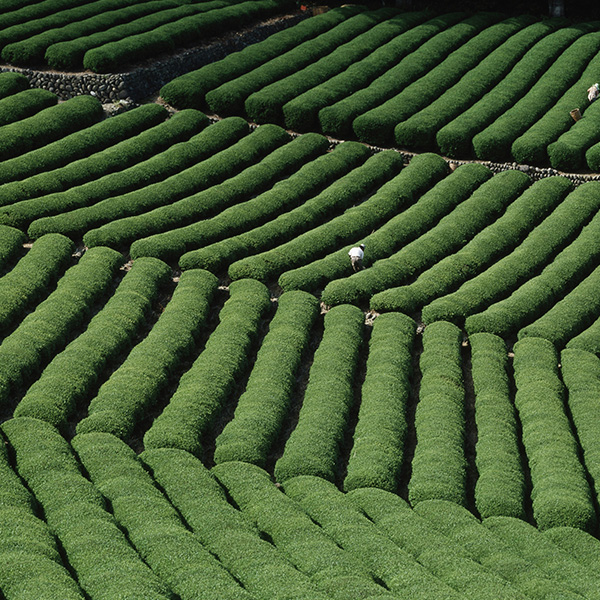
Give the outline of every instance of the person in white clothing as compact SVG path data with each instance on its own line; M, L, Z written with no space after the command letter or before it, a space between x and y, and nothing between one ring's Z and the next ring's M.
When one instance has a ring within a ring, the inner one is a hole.
M358 272L363 268L362 263L364 256L364 249L366 245L362 244L359 246L351 248L348 253L350 257L352 266L354 272Z
M588 99L591 103L592 102L597 99L600 94L600 85L599 83L595 83L587 90L588 92Z

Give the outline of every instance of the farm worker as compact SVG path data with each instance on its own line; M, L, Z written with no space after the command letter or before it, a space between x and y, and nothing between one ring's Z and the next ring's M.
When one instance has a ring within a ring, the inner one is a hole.
M352 266L354 272L359 272L362 268L362 262L364 255L364 251L365 245L360 243L360 246L355 247L351 248L348 253L350 257Z
M588 99L591 103L592 102L597 99L600 94L600 84L598 83L594 83L588 90Z

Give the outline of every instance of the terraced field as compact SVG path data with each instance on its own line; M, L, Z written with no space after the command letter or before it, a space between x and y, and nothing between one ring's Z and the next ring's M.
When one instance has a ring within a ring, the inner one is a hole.
M597 24L485 14L430 15L351 6L327 11L164 87L161 95L173 105L149 101L107 119L104 106L90 94L63 101L46 90L33 89L21 73L0 73L0 437L0 597L7 600L240 599L373 600L377 598L571 600L600 598L599 483L597 401L600 378L600 303L597 299L600 186L589 160L599 139L579 135L597 104L565 130L589 161L578 173L469 160L476 140L447 155L397 142L390 148L326 136L316 122L333 107L350 100L349 81L365 94L364 78L410 76L387 101L409 112L413 90L429 89L415 69L428 55L437 78L460 62L466 69L451 86L395 125L395 134L418 126L420 141L457 123L474 133L476 105L502 97L494 85L508 87L552 50L551 71L570 47L589 48L588 60L555 97L585 97L584 73L593 74ZM280 120L291 105L312 110L304 129ZM364 269L354 273L347 251L364 242ZM471 118L451 117L450 98L472 104ZM278 116L258 125L249 111L260 105ZM480 76L490 94L466 98ZM506 126L519 100L496 121ZM229 108L206 105L219 97Z

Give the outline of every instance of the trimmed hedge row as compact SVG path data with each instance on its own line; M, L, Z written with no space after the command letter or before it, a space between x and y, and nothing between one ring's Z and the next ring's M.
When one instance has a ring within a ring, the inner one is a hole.
M518 333L518 338L521 339L529 336L545 338L555 344L559 349L565 346L568 341L585 330L600 317L600 301L596 297L595 291L600 283L600 267L598 267L571 291L544 314L535 321L521 329Z
M57 215L38 219L31 224L28 231L30 237L36 237L45 232L57 230L75 236L80 236L90 229L114 220L142 213L177 201L211 187L238 173L289 141L289 134L279 127L272 125L264 126L239 140L240 133L244 132L248 126L246 122L226 124L217 132L207 128L202 140L196 140L205 159L182 170L176 170L174 174L142 188L138 188L124 194L107 197L91 206L86 206ZM213 150L214 154L209 153L209 147ZM209 140L204 145L199 142ZM236 142L231 142L232 135Z
M336 47L329 53L310 64L259 89L246 98L244 105L245 112L249 119L258 123L272 122L282 124L284 120L283 107L287 102L344 71L353 64L359 62L374 51L406 29L407 24L405 15L398 16L398 9L388 8L364 13L360 18L370 20L370 28ZM415 22L414 15L410 16L408 22Z
M246 387L238 402L233 419L227 423L222 432L217 436L214 457L215 464L234 460L252 463L265 468L269 452L281 431L290 406L291 398L302 356L307 350L311 332L319 311L318 301L314 296L300 291L286 293L280 296L276 313L270 324L269 330L259 350Z
M52 229L55 224L77 226L79 221L72 222L74 218L72 213L85 216L94 210L103 212L93 206L107 207L117 202L117 205L148 196L155 202L166 194L167 182L169 190L179 190L176 180L180 173L190 188L193 174L197 171L197 161L207 160L216 152L222 151L247 134L247 124L240 119L236 122L228 121L220 126L214 125L215 129L208 127L185 142L177 143L157 156L150 158L127 169L67 190L40 198L13 204L5 212L8 218L21 224L33 221L35 225L30 226L30 237L42 236L46 229ZM184 125L183 131L185 135L189 135L188 126L194 127L198 122L191 114L191 123L184 117L179 124ZM45 215L56 215L55 219ZM151 130L149 135L156 134ZM179 130L179 125L174 129Z
M547 577L569 589L573 593L585 597L595 597L598 592L600 581L596 571L591 569L586 565L582 565L576 557L569 554L551 541L551 533L563 528L554 528L544 531L522 520L508 517L492 517L483 521L484 525L512 547L514 555L524 557Z
M509 591L511 587L506 587L506 581L510 582L513 589L512 597L527 598L545 598L556 596L566 600L577 600L582 597L569 590L569 586L550 577L525 557L517 555L512 547L487 528L468 510L455 504L442 501L430 501L419 504L414 510L425 519L441 534L449 539L466 554L479 563L494 576L498 577L498 585Z
M505 171L484 182L472 194L421 236L388 257L375 262L370 268L361 271L345 279L334 280L327 285L322 295L323 302L330 305L346 302L357 303L368 299L376 293L400 284L410 276L431 265L464 245L465 241L480 231L498 217L515 198L519 196L530 183L529 177L520 171ZM387 306L378 303L379 310L387 310Z
M103 110L101 102L92 96L78 96L59 104L45 109L32 116L17 122L5 125L0 128L0 160L6 160L25 153L72 133L93 125L103 117Z
M583 226L600 207L600 184L596 182L589 182L576 188L566 198L541 224L536 227L514 251L474 278L466 282L455 292L438 298L423 308L422 317L430 321L441 319L461 319L484 309L492 303L506 296L517 287L532 277L540 269L562 248L575 238Z
M417 12L401 14L388 22L398 30L394 38L384 43L367 56L320 83L291 99L283 105L282 109L286 127L295 131L308 131L319 127L318 118L319 111L342 100L357 91L365 87L372 81L378 78L439 31L443 22L448 24L444 18L434 18L421 25L428 13Z
M308 577L293 566L285 555L278 551L273 544L260 537L259 532L247 517L229 503L224 489L215 479L198 458L183 450L164 448L151 450L146 449L141 455L141 459L195 534L206 548L217 557L243 586L258 598L268 598L276 600L288 600L292 598L309 598L313 600L330 600L330 596L321 591Z
M0 332L4 332L20 321L26 311L37 303L54 283L58 280L69 261L74 248L72 242L67 238L58 234L53 234L43 237L36 241L15 267L0 279Z
M56 105L58 101L58 97L53 93L46 90L33 88L18 92L0 100L0 127L26 118L34 115L41 110Z
M475 15L468 18L468 13L459 12L444 15L433 21L428 28L426 40L421 46L400 57L399 63L380 75L364 89L360 89L335 103L320 110L318 117L322 131L328 135L344 139L353 134L352 124L355 119L400 93L405 88L441 63L447 56L483 29L500 19L500 15Z
M150 58L162 53L169 52L208 36L214 36L243 25L253 20L270 15L290 5L289 0L252 0L233 4L227 2L224 7L181 18L174 22L161 25L147 32L128 36L116 41L106 43L99 47L91 49L84 54L83 67L98 73L118 72L123 64Z
M476 157L483 160L502 161L510 159L512 143L553 106L563 93L579 79L583 70L597 53L600 47L600 33L594 32L582 36L569 46L555 61L552 65L535 83L526 94L485 129L473 137L472 142ZM571 118L569 114L569 108L566 115Z
M275 183L301 168L303 164L313 160L328 149L328 140L322 136L315 134L296 138L275 149L263 157L265 151L258 147L255 162L239 173L212 187L190 196L142 214L112 221L85 234L84 242L87 246L106 245L122 247L144 236L163 232L204 219L256 196L273 187Z
M0 272L3 272L18 255L23 249L23 244L26 242L27 238L24 233L17 229L3 225L0 225Z
M335 8L312 18L303 20L293 27L274 33L266 39L246 47L238 52L231 53L223 59L209 64L174 79L161 88L160 95L166 102L177 108L202 108L206 107L205 94L209 91L256 68L262 64L283 54L301 44L316 37L357 13L359 9L353 5L342 8Z
M0 584L5 600L38 600L42 598L60 598L66 600L83 600L83 593L64 566L55 540L46 523L35 515L35 500L10 465L6 444L2 443L0 451L0 528L3 533L0 539Z
M456 288L465 281L473 277L518 245L534 227L538 225L564 198L574 188L568 179L560 177L543 178L536 182L511 203L498 219L480 231L455 253L444 257L429 269L420 274L415 281L405 286L388 289L372 298L372 306L384 306L388 310L398 310L411 313L419 309L424 305Z
M22 417L12 419L2 424L2 430L15 454L17 471L31 489L42 508L50 529L58 538L70 565L87 597L98 598L116 598L120 597L141 598L149 600L166 600L172 598L172 594L143 561L131 545L107 509L102 495L82 473L69 443L49 423L31 418Z
M589 534L578 529L566 527L558 527L544 531L542 536L566 552L582 566L597 572L598 564L598 539Z
M535 20L531 15L508 19L496 24L486 26L479 34L463 43L449 55L445 54L440 64L429 70L419 79L379 106L356 118L352 125L355 133L359 140L378 145L390 145L394 139L394 127L433 102L439 94L439 90L450 88L465 75L475 68L493 51L510 37Z
M593 486L596 498L600 498L600 463L598 459L600 448L600 434L597 418L597 401L600 388L600 359L594 354L585 350L570 347L561 351L561 367L562 377L568 391L568 406L575 428L578 440L583 452L583 461Z
M273 242L269 233L276 229L280 240L283 231L285 243L263 252L235 262L227 270L233 280L248 277L264 281L276 277L284 271L306 262L309 257L322 255L361 235L367 227L378 224L393 207L389 205L379 211L379 207L384 206L381 194L373 193L381 186L396 176L402 167L402 159L399 153L389 150L374 155L347 176L337 181L318 196L297 209L275 219L256 232L262 238L261 245ZM340 216L339 209L347 209ZM295 233L300 235L291 239Z
M426 326L423 335L423 352L420 358L420 369L422 374L415 416L415 425L417 442L412 463L412 474L408 485L409 499L413 506L425 500L442 499L465 505L467 501L466 496L465 417L465 390L463 381L461 351L462 333L458 327L450 323L440 321Z
M516 331L545 313L562 296L572 287L586 277L597 263L600 255L595 246L595 241L600 233L600 215L596 215L581 231L574 241L553 257L540 274L526 281L509 296L493 304L482 312L471 315L465 320L465 327L469 333L480 331L489 331L498 335L503 335Z
M477 429L476 456L475 460L478 472L478 476L475 486L475 505L482 518L493 516L506 516L525 518L525 480L520 451L520 436L514 407L511 399L508 372L508 354L504 339L489 333L478 333L468 337L471 348L471 367L475 396L475 421Z
M436 134L443 126L467 109L500 82L531 47L557 27L559 23L546 21L529 24L530 19L520 17L516 19L519 27L525 25L524 29L514 33L499 46L493 50L457 82L420 110L397 124L394 129L394 138L397 145L418 150L437 150ZM564 19L559 22L564 25Z
M551 342L541 338L530 337L519 341L514 346L514 374L516 386L515 404L522 426L522 437L531 473L533 514L538 528L543 529L559 526L569 526L591 531L596 525L596 515L586 474L579 457L579 449L564 407L564 389L558 373L558 354Z
M205 347L188 371L182 377L176 390L165 408L144 435L144 447L149 448L173 447L186 450L195 455L201 455L203 436L230 399L235 385L239 381L248 362L252 347L258 333L260 322L267 314L271 304L268 289L261 283L248 279L230 284L230 296L221 311L219 324L209 338Z
M315 353L297 424L286 443L283 454L275 464L274 477L281 482L298 475L316 475L332 481L336 478L338 461L352 405L355 401L353 385L364 333L364 315L358 308L350 306L339 306L325 314L324 321L324 333L320 345Z
M396 169L401 168L401 162L389 152L382 158L372 157L365 161L369 151L364 147L359 150L355 147L348 146L348 151L357 152L349 164L345 165L339 179L335 180L322 191L299 206L273 219L265 224L212 245L188 252L180 258L180 265L182 269L194 268L203 265L211 270L217 270L232 262L244 267L248 261L242 262L245 255L261 253L266 254L270 248L276 250L278 245L288 242L291 236L301 234L308 229L339 210L349 206L358 199L363 192L373 188L373 179L382 179L391 166ZM251 262L246 270L254 276L258 275L257 266L262 266L265 262L250 255ZM353 168L349 173L347 167Z
M133 258L140 256L153 256L165 259L179 258L185 253L204 246L207 250L202 254L211 259L201 263L202 267L214 271L219 271L225 259L229 261L245 256L243 246L227 243L228 238L239 236L253 227L257 227L302 204L357 166L369 156L368 148L356 142L344 142L334 147L334 152L329 152L309 162L292 175L278 182L270 189L257 196L226 209L211 219L205 219L184 227L142 238L133 242L129 251ZM231 250L227 256L215 249L224 246ZM305 134L306 142L319 134ZM223 237L227 240L218 244ZM327 139L320 136L320 141Z
M382 19L386 11L382 9L373 13L365 10L364 6L354 6L349 17L315 37L296 45L288 51L278 55L235 78L228 81L206 93L205 100L212 111L220 115L244 114L244 103L250 95L277 81L295 73L329 54L341 45L352 40L372 27L374 20L373 14L380 14Z
M208 318L211 302L216 292L218 282L215 277L204 271L192 270L182 275L168 304L146 337L134 347L120 366L100 388L97 394L90 402L87 416L76 425L77 434L92 432L107 432L124 439L131 435L138 420L155 402L180 364L193 350Z
M377 260L386 257L424 233L442 217L471 195L477 187L492 176L492 172L482 165L473 163L461 166L448 176L445 161L434 155L424 155L416 155L398 177L377 191L379 195L389 193L388 201L398 214L391 213L389 221L364 238L366 250L363 265L368 266ZM331 281L341 278L350 273L350 264L348 258L349 245L322 258L295 269L284 272L279 278L278 284L285 289L303 289L309 291L314 291ZM408 206L403 210L402 204L393 202L393 197L403 201ZM429 183L425 185L427 178Z
M14 389L27 384L55 352L62 350L73 330L85 321L93 305L107 292L117 269L121 266L123 258L120 254L107 248L98 248L86 252L78 264L70 268L59 281L56 289L23 320L20 324L0 345L0 403L7 404Z
M283 487L286 494L301 505L304 511L342 548L369 568L378 580L383 582L388 589L397 597L423 598L430 597L453 599L462 597L422 565L407 551L396 544L355 506L332 484L318 477L302 476L287 481Z
M363 560L344 550L329 537L321 527L312 520L298 504L279 490L273 483L268 473L256 466L240 462L230 462L218 465L211 470L244 514L265 534L269 536L275 545L299 571L308 575L314 583L335 599L356 595L358 590L363 597L393 598L381 585L373 580L371 570L364 564Z
M50 362L39 378L29 389L14 411L14 416L34 417L48 422L60 430L64 430L70 417L79 403L88 397L111 361L129 346L144 324L161 288L170 277L171 269L157 259L147 258L135 262L105 306L91 320L86 330Z
M176 510L155 484L134 451L118 438L106 433L92 433L75 436L72 445L82 464L95 486L109 502L116 520L125 531L130 542L150 568L183 600L250 600L254 597L245 590L187 527Z
M416 323L410 318L397 312L378 316L374 322L370 340L365 379L361 389L361 402L350 455L343 487L347 491L361 487L376 487L393 492L398 488L400 472L404 458L404 448L407 429L407 407L409 399L412 368L412 353L416 332Z
M569 130L574 123L570 113L571 107L585 105L587 98L586 90L588 82L595 77L600 65L600 59L597 55L592 57L578 80L573 83L556 102L551 108L524 133L514 141L511 147L511 152L516 161L524 164L544 166L549 165L549 160L547 148L551 143L556 141L564 132Z
M504 112L526 94L536 82L564 50L578 38L591 29L587 24L562 28L548 35L534 45L513 68L492 90L476 101L473 105L440 129L436 135L436 144L442 154L453 158L473 155L472 138L492 123Z
M7 205L19 202L21 206L52 203L52 198L46 199L41 197L62 192L71 188L88 184L86 188L97 187L103 182L94 181L109 174L120 173L119 177L123 178L129 174L129 187L133 186L131 174L127 169L166 150L175 143L184 141L208 124L208 118L201 113L187 111L176 115L172 118L98 152L69 163L59 168L33 175L24 180L6 183L0 187L0 205ZM31 198L40 198L37 202L26 204L21 203ZM70 195L82 194L82 190L73 190Z
M347 500L368 516L380 532L392 540L396 545L409 553L427 569L434 574L448 587L452 588L451 593L437 594L436 596L453 598L475 598L479 600L524 600L525 596L503 579L492 573L470 557L462 547L446 536L435 530L431 523L419 514L420 509L414 510L400 497L395 494L373 488L364 488L350 492L347 496ZM417 506L424 507L434 504L450 505L454 503L439 501L424 501ZM420 586L417 590L417 598L429 598L428 589Z
M141 105L134 109L104 120L80 131L68 135L58 140L14 158L5 160L0 171L0 185L12 181L26 179L41 172L60 168L73 161L78 160L105 149L164 121L168 114L165 108L155 103Z
M14 72L2 72L0 75L0 100L23 91L30 87L29 80L23 74Z

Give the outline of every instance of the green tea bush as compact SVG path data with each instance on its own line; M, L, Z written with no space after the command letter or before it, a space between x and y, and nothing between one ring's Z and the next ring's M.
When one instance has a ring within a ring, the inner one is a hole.
M185 141L208 123L208 117L194 111L185 111L164 122L102 150L58 168L46 171L29 177L24 181L17 181L6 183L0 187L0 204L7 205L19 202L20 207L38 204L52 205L55 196L31 203L21 204L26 200L58 193L87 184L84 190L96 188L104 182L96 180L108 175L122 179L129 175L129 187L131 187L131 173L127 168L147 160L166 150L175 143ZM83 194L81 189L72 189L69 195L60 197L65 207L70 206L63 199ZM49 207L46 214L51 214Z
M34 115L41 110L56 105L58 101L58 97L53 93L46 90L33 88L18 92L0 100L0 127L26 118Z
M86 252L78 264L70 268L59 281L55 290L27 316L12 333L3 340L0 346L0 402L7 404L11 394L17 386L27 385L33 376L40 372L42 368L55 353L63 349L74 329L85 322L94 304L100 300L107 292L117 269L122 265L123 257L118 252L102 247Z
M584 350L596 354L600 354L600 319L596 319L589 327L577 335L571 338L566 345L566 348Z
M73 243L67 238L58 234L54 234L40 238L34 243L31 248L15 266L15 267L0 279L0 331L6 331L21 319L29 308L30 309L42 298L61 276L71 258L73 250Z
M122 439L128 438L138 421L164 391L171 375L175 372L180 362L190 355L208 319L210 305L217 288L217 279L206 271L192 270L182 275L168 304L146 337L132 349L123 362L102 385L88 406L88 415L77 424L76 433L101 432L110 433Z
M84 242L87 246L106 245L117 247L127 246L132 242L144 236L159 233L203 220L226 209L237 205L270 189L280 180L293 173L327 149L327 141L324 137L316 135L307 137L302 136L286 143L264 156L262 152L256 157L256 162L223 182L193 195L139 215L118 219L89 232L84 237Z
M511 203L503 214L495 221L483 229L454 254L447 255L426 271L422 272L415 281L407 285L386 290L372 298L372 306L383 305L384 300L387 311L392 309L412 313L430 302L437 297L442 296L477 274L509 252L523 240L529 232L543 220L564 198L573 188L570 180L560 177L552 177L536 182Z
M260 320L266 316L271 304L268 289L262 284L253 280L242 280L231 284L229 298L221 310L219 324L210 336L202 352L180 380L178 387L165 408L144 435L144 447L149 448L174 447L186 450L195 455L201 454L203 436L230 399L234 386L241 378L258 333Z
M579 529L567 527L556 527L543 532L544 538L548 539L554 544L566 552L580 564L592 571L597 571L598 565L598 539L590 534Z
M247 231L276 218L280 215L301 205L364 160L368 154L363 146L355 142L345 142L336 146L334 152L328 152L310 161L289 176L279 181L269 189L254 197L226 209L210 219L204 219L184 227L177 227L170 231L141 238L133 242L130 249L131 256L154 256L165 259L175 259L196 249L206 248L205 253L213 258L211 264L202 263L204 268L214 269L213 265L220 261L221 252L211 250L227 244L227 240L236 236L238 240ZM318 145L326 143L326 138L317 134L307 134L303 136L305 144L313 142Z
M440 321L426 326L423 335L423 350L419 363L422 376L415 416L415 425L417 442L412 463L412 472L408 487L410 501L413 506L427 499L444 499L466 506L466 460L464 447L465 441L465 391L463 382L461 350L462 334L459 328L450 323Z
M365 231L383 220L388 211L393 211L392 206L384 203L381 195L373 192L397 175L402 167L402 159L398 153L390 150L373 156L346 177L337 181L318 196L298 209L270 222L258 233L263 235L263 244L267 243L269 231L274 229L285 236L285 243L263 252L235 262L227 270L233 280L248 277L265 281L278 276L285 270L307 262L311 257L318 257L364 235ZM348 209L340 215L340 209ZM367 196L367 201L360 201Z
M477 429L476 455L475 460L478 476L475 486L475 504L479 514L483 519L491 516L508 516L525 518L525 477L521 458L519 428L510 394L508 352L504 341L499 337L489 333L477 333L469 336L469 343L471 347L471 366L475 397L475 422Z
M347 305L334 308L324 318L324 334L313 360L305 393L297 424L286 443L283 454L275 464L275 478L281 482L298 475L316 475L334 482L340 452L354 399L354 380L363 339L364 315L358 308Z
M529 337L514 344L514 374L516 386L515 404L522 424L522 438L531 474L532 488L531 494L534 518L540 530L558 526L569 526L591 531L596 525L596 515L592 501L591 492L585 471L580 461L578 444L565 411L564 388L558 373L558 354L552 343L542 338Z
M539 225L514 250L474 278L466 282L456 291L436 299L422 309L422 318L431 321L442 318L458 320L481 311L494 302L508 295L521 284L530 279L562 248L575 238L583 226L599 208L600 202L597 182L589 182L578 187ZM469 333L476 332L470 328Z
M369 267L345 279L334 280L327 285L321 299L327 304L337 304L341 302L357 303L367 300L376 293L401 284L409 277L434 264L442 258L463 246L467 240L483 229L497 218L515 198L519 196L530 183L529 177L519 171L505 171L484 182L471 195L438 221L434 221L433 226L419 237L387 257L377 261ZM463 199L465 191L471 191L472 187L468 187L458 198ZM378 303L379 310L388 308L382 303Z
M410 386L412 371L412 354L417 324L410 318L397 312L378 316L373 325L366 368L366 376L361 389L361 400L353 442L343 486L346 491L362 487L377 487L392 492L396 491L403 462L407 428L407 407L410 395Z
M26 242L27 238L24 233L17 229L3 225L0 225L0 268L3 272L18 255L23 249L23 244Z
M130 346L135 336L140 333L161 288L170 277L171 269L157 259L147 258L135 262L104 307L91 320L86 330L50 362L39 378L29 389L14 411L14 416L30 416L49 422L60 430L64 430L68 419L82 400L87 399L111 361Z
M20 73L14 72L4 72L0 74L0 100L28 89L30 85L26 76Z
M388 195L388 202L392 205L392 198L402 199L403 204L397 204L396 215L392 213L388 221L363 239L366 249L363 265L370 266L377 260L385 258L424 233L442 217L471 195L479 185L492 176L492 172L482 165L473 163L461 166L448 177L445 161L433 155L416 155L401 173L378 191L378 195ZM350 273L351 266L347 256L351 246L346 247L298 268L284 272L279 279L279 285L285 289L303 289L309 291L317 290L334 279L340 279Z
M319 309L317 298L305 292L298 291L281 294L276 312L270 324L268 332L259 350L244 392L239 399L234 416L217 437L214 458L216 464L232 460L242 461L255 464L264 468L271 448L281 431L289 409L302 356L307 350L312 327L316 320Z

